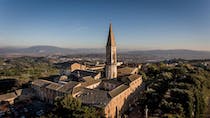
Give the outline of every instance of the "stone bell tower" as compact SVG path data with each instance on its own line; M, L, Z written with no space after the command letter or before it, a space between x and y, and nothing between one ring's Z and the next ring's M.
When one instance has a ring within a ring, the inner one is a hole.
M112 29L112 24L110 24L109 30L108 39L106 47L106 78L108 79L112 79L117 77L117 58L116 49L116 45L114 35Z

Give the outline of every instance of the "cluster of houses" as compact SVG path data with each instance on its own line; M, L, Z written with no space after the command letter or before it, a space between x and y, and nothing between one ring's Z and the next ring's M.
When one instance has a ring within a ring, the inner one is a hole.
M140 65L133 66L131 67L122 65L122 62L117 62L116 44L115 42L114 35L112 31L112 27L110 24L108 39L106 49L106 63L104 64L88 65L75 62L67 62L57 63L56 66L61 69L61 73L59 77L57 77L50 81L42 79L37 79L31 83L31 88L33 91L34 96L42 100L52 104L57 97L61 97L71 95L75 98L80 100L84 105L93 106L100 109L104 109L105 117L111 118L119 116L121 114L126 102L131 95L137 91L140 86L142 86L142 76L138 74L141 67Z
M82 64L76 63L71 63L65 62L56 65L66 70L63 72L63 76L59 77L57 81L36 80L32 82L32 87L37 97L52 104L56 97L61 96L71 95L77 99L81 100L82 104L92 106L103 109L106 117L110 117L111 118L116 117L120 115L124 105L129 96L137 90L142 84L142 76L137 74L141 66L131 67L119 67L123 63L118 63L117 60L116 45L113 32L112 31L112 26L110 25L107 44L106 47L106 64L97 64L97 66L87 66Z
M69 71L69 75L63 75L58 78L55 78L54 81L51 81L40 79L33 81L31 84L32 89L34 90L35 96L42 100L52 104L56 98L56 97L60 97L70 95L80 100L83 104L93 106L102 109L104 109L104 113L109 117L113 117L120 113L121 108L123 107L124 103L127 98L131 94L141 85L142 81L142 77L138 73L140 68L136 67L119 67L118 72L118 78L108 79L101 74L101 70L92 70L86 69L85 65L77 63L65 62L66 65L68 65L67 71ZM63 63L60 65L64 66Z

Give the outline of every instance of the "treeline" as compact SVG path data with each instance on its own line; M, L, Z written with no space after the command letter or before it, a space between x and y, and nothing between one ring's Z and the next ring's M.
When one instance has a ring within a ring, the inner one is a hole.
M143 73L144 80L146 84L146 89L140 100L141 105L140 106L145 108L147 106L150 115L157 115L161 117L173 117L200 118L204 117L205 110L207 101L205 101L208 96L210 96L210 72L204 68L197 66L193 66L189 63L185 63L173 64L169 65L162 63L157 63L155 64L150 64L145 67L145 73L141 72L141 74Z
M102 109L97 109L93 107L87 106L81 104L80 100L76 99L69 95L70 96L60 97L62 98L57 98L54 104L55 107L54 108L51 112L44 116L42 117L45 118L103 118L104 114Z
M59 73L58 69L55 68L47 59L48 58L40 57L20 57L18 58L6 59L0 58L0 81L1 79L0 83L2 89L1 88L0 94L10 92L15 90L15 89L27 87L28 86L28 82L39 78L46 77L57 74ZM14 84L11 82L8 81L14 80L16 83ZM7 82L6 84L4 83Z
M0 62L0 78L9 77L18 77L18 79L36 79L42 77L47 76L58 73L58 70L52 66L52 65L46 58L42 57L18 57L20 58L16 58L4 60L1 59Z

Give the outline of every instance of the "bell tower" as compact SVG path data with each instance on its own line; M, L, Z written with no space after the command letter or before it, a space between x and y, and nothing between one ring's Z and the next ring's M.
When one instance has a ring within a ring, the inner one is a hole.
M116 49L116 45L114 35L112 29L112 24L110 24L109 29L108 39L106 47L106 78L108 79L112 79L117 77L117 58Z

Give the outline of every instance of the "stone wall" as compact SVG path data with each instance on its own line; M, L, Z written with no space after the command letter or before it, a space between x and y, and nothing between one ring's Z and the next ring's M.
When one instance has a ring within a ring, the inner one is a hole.
M142 82L142 78L141 77L139 78L134 81L130 83L129 88L125 90L113 98L112 99L106 106L104 110L106 117L111 118L113 118L117 116L120 116L121 111L123 106L124 106L124 104L129 96L131 94L140 86Z

